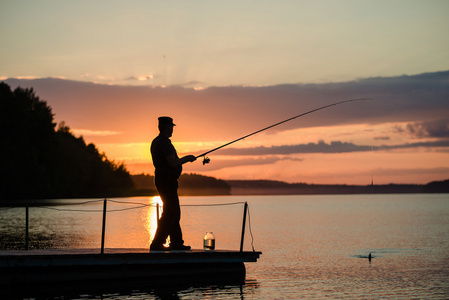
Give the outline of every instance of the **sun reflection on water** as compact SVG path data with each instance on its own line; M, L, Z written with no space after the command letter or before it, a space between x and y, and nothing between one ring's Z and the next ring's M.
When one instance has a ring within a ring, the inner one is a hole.
M161 199L160 196L156 196L149 198L149 204L148 208L144 214L144 217L145 227L148 233L148 247L150 246L154 238L156 232L157 226L157 220L161 217L163 204ZM158 210L157 206L159 206L159 216L157 216L157 212Z

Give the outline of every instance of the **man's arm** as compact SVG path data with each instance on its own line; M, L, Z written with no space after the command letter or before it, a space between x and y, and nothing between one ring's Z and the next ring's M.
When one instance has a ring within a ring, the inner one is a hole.
M166 156L166 159L168 163L171 168L175 168L179 166L188 162L192 162L196 160L196 157L193 155L188 155L181 158L177 158L176 156L172 154L173 155Z

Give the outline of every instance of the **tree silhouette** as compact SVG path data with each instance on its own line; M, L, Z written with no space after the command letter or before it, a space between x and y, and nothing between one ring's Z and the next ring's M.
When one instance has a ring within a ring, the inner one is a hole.
M19 87L12 91L8 85L0 82L0 122L2 155L0 159L1 173L1 194L0 199L60 198L65 197L105 197L121 195L130 191L133 187L133 182L129 173L123 164L117 164L111 161L92 144L87 145L82 137L75 137L64 123L60 123L56 131L52 111L45 101L40 100L32 89L24 89Z

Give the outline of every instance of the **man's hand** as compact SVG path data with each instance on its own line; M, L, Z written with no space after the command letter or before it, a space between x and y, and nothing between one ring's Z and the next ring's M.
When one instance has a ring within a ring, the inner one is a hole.
M189 156L185 156L186 160L189 162L194 162L196 159L197 158L193 155L187 155Z
M166 159L167 161L170 166L170 167L175 168L179 166L188 162L192 162L196 160L196 157L193 155L188 155L181 158L176 158L175 155L170 155L166 157Z

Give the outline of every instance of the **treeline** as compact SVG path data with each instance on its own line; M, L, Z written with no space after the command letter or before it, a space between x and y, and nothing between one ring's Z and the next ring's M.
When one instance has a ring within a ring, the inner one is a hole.
M119 164L109 160L104 153L100 153L94 144L86 144L83 137L75 137L71 132L69 127L62 123L55 129L56 125L53 121L52 111L45 101L39 99L31 89L16 88L13 92L7 84L0 82L0 106L1 154L0 158L1 176L1 199L69 198L78 197L108 197L128 194L134 186L131 176L123 164Z
M332 185L318 184L296 183L288 183L279 181L263 180L228 180L227 182L231 187L232 195L290 195L313 194L383 194L406 193L449 193L449 180L431 182L423 185L417 184L397 184L375 185Z
M182 174L178 180L179 186L178 193L185 196L196 195L196 196L215 195L231 195L231 187L226 181L207 176L195 174ZM154 176L146 174L140 174L138 175L132 175L133 180L136 188L136 194L148 195L157 194L155 185L154 184Z

